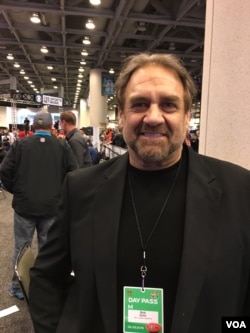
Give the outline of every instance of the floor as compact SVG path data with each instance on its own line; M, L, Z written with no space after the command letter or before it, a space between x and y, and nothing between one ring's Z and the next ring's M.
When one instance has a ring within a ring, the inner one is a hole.
M19 311L7 316L0 318L0 333L34 333L33 327L31 321L27 304L24 300L19 300L8 295L7 288L12 276L11 261L12 253L14 244L13 237L13 210L11 206L12 196L9 192L3 192L0 187L0 268L0 311L15 305L19 308Z

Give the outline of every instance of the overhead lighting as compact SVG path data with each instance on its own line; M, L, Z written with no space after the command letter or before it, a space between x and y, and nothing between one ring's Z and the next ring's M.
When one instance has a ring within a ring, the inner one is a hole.
M83 60L81 61L80 62L81 65L86 65L86 61Z
M56 78L51 78L52 81L56 81Z
M30 84L34 83L32 81L28 81L29 85Z
M78 78L83 78L83 74L79 73L81 74L78 74Z
M46 46L41 46L43 47L39 50L43 53L48 53L48 50Z
M30 16L30 21L35 24L39 24L41 21L40 17L39 17L38 13L33 13L31 17Z
M6 58L9 60L14 60L14 56L10 53L9 53Z
M25 72L22 68L20 71L20 74L24 75L25 73Z
M21 67L20 66L20 64L16 62L15 62L13 66L17 68Z
M91 30L95 28L95 23L94 25L93 19L88 19L88 20L85 25L87 29L90 29Z
M48 65L47 68L49 70L53 70L53 66L52 65Z
M29 80L29 77L28 76L24 76L25 81L26 80Z
M85 36L82 42L82 43L86 45L90 45L91 43L91 42L88 36Z
M109 72L110 74L114 74L115 72L113 68L110 68Z
M58 89L58 86L53 86L54 89Z
M175 44L176 43L170 43L169 49L170 51L174 51L176 49Z
M80 72L84 72L86 70L84 68L80 67L79 67L78 71Z
M81 53L82 56L88 56L88 54L87 50L83 49Z
M146 31L146 23L141 21L137 23L137 30L142 31L140 32Z
M101 4L101 0L90 0L90 2L89 0L90 4L95 5L96 6Z

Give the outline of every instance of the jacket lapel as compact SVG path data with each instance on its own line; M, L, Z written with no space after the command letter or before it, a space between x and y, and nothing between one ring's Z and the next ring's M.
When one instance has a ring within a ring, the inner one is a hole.
M189 328L206 272L212 252L213 244L218 223L216 216L221 203L221 191L214 176L207 167L199 155L189 151L189 167L187 189L186 217L184 235L183 250L177 294L171 332L178 333L189 333Z
M94 242L95 264L97 291L99 299L100 307L104 321L106 332L111 333L117 333L117 315L116 311L117 307L117 275L116 271L117 251L117 245L119 224L123 195L124 186L126 177L128 158L127 153L119 158L117 160L104 174L104 182L99 186L95 196Z

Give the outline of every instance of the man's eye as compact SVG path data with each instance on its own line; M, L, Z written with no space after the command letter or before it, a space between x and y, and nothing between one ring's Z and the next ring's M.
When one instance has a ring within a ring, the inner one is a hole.
M135 112L142 112L147 110L149 106L147 103L141 102L137 102L139 103L134 103L131 107L131 109Z
M176 104L172 102L163 102L165 103L161 103L161 108L165 110L175 110L176 108Z

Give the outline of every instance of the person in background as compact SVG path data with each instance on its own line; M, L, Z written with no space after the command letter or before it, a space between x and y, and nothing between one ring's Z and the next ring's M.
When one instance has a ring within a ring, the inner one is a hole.
M123 135L119 129L117 128L114 135L112 140L112 144L123 148L126 148L126 142L124 140Z
M86 141L82 136L79 131L76 127L76 117L74 113L70 111L65 111L60 114L60 128L63 129L66 134L66 139L71 147L76 158L79 168L85 168L89 166L91 166L91 159L90 155Z
M98 151L93 145L90 139L87 139L87 143L91 158L92 165L95 165L99 163L101 158L100 153Z
M86 135L84 127L83 127L79 129L79 131L82 136L85 140L88 140L90 138Z
M94 167L68 174L65 180L62 199L55 223L50 230L48 239L30 272L29 306L36 333L101 333L118 333L130 331L136 326L136 330L144 332L152 326L165 333L221 333L222 316L250 316L250 171L234 164L198 154L184 144L196 89L192 78L178 58L170 54L137 54L126 59L116 82L116 95L118 107L119 124L129 151ZM74 278L69 278L74 270Z
M14 270L16 259L19 252L25 244L31 245L35 229L37 233L38 244L39 250L45 242L47 237L47 232L54 220L61 191L62 183L67 172L72 171L78 168L76 161L69 145L65 142L51 136L52 120L50 113L43 111L35 113L34 120L34 124L35 134L14 142L4 159L0 167L0 178L6 190L13 194L12 206L14 210L14 237L15 241L14 252L12 260ZM22 299L23 294L20 288L16 274L14 274L8 289L9 295Z
M29 134L30 126L30 121L27 116L26 118L25 116L24 123L24 127L25 135L27 136Z
M6 150L5 152L3 144L4 143L0 142L0 164L1 164L6 154Z

